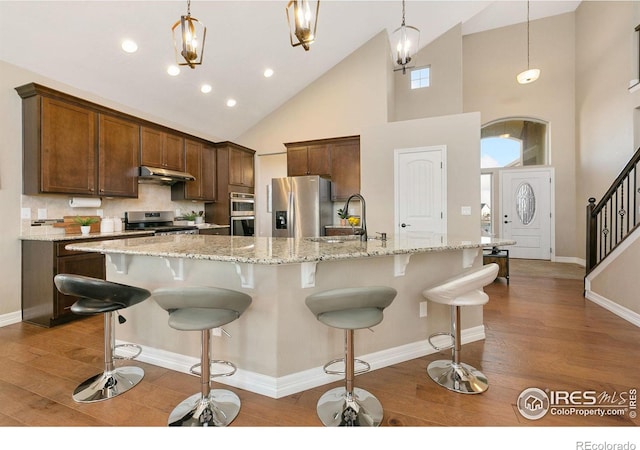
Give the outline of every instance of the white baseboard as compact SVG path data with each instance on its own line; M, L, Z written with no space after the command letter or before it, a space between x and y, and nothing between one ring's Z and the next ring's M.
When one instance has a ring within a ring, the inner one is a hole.
M244 370L239 368L233 376L216 378L217 382L263 395L276 399L340 380L342 376L326 374L321 366L276 378ZM369 363L372 370L378 369L428 355L436 352L426 339L397 347L357 357ZM200 362L198 358L186 356L150 347L143 346L142 353L136 359L140 361L184 373L188 373L191 366ZM461 331L462 344L485 339L485 327L481 325ZM435 345L445 346L450 340L446 337L438 337L433 339ZM123 344L128 342L117 341L117 344Z
M586 286L585 297L589 300L608 310L623 319L639 327L640 327L640 314L637 313L606 298L594 292L589 290L591 284L587 282Z
M570 263L579 265L583 267L586 267L586 260L582 258L574 257L560 257L556 256L554 262L563 263Z
M0 327L2 327L21 322L22 320L22 315L21 311L14 311L16 312L8 313L9 314L0 315Z

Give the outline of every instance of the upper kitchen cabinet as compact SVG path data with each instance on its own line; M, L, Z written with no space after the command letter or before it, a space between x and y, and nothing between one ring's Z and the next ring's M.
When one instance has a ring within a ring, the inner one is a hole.
M290 176L318 175L331 178L331 157L330 146L325 143L319 143L317 144L301 145L287 144L287 171Z
M291 143L286 143L287 153L287 176L318 175L332 180L332 201L338 201L345 200L352 194L360 192L360 141L359 136L343 137Z
M254 159L255 151L231 142L222 142L216 144L218 156L220 162L218 175L220 183L237 187L239 192L253 192L254 182Z
M333 182L332 187L332 201L338 201L346 200L351 194L360 193L360 140L358 136L344 139L336 139L331 145L331 178Z
M41 96L26 90L18 91L23 98L23 194L30 195L45 193L59 193L96 195L97 169L97 113L67 101Z
M163 131L157 128L141 126L141 165L172 170L181 171L185 171L185 161L184 138L179 135Z
M99 185L98 196L138 197L138 174L140 146L140 125L104 114L99 114L99 166L98 173Z
M137 172L139 164L139 124L116 112L37 84L32 83L15 89L23 100L23 193L29 195L52 193L101 196L137 197Z
M195 181L180 182L171 186L171 196L172 200L193 200L209 202L214 202L216 199L216 150L212 145L199 141L189 139L185 139L185 171L195 176Z

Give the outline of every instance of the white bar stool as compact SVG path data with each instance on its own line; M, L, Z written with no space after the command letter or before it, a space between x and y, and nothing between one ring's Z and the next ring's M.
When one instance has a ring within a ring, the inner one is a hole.
M433 302L451 306L451 333L434 333L429 338L430 344L438 351L448 348L452 348L452 360L438 360L430 363L427 368L428 375L438 384L448 389L459 393L472 394L482 393L488 389L488 381L484 374L473 367L460 361L461 345L460 314L460 306L466 306L485 305L490 298L481 289L495 280L500 266L494 263L471 270L449 279L434 287L423 291L423 296ZM432 343L432 338L438 335L448 335L452 337L453 343L451 347L439 348Z
M238 319L252 302L251 297L245 293L221 288L209 287L183 287L179 288L161 288L154 291L152 295L156 302L169 313L168 326L181 331L201 331L201 362L191 367L191 373L201 377L201 391L187 398L174 408L168 419L168 426L227 426L236 418L240 409L240 398L234 393L225 389L211 389L211 379L218 376L232 376L236 370L235 365L227 361L211 360L210 352L211 330ZM211 363L229 366L231 371L223 373L211 374Z
M79 275L67 274L59 274L54 277L54 282L57 288L62 294L80 297L71 307L72 313L80 315L89 315L104 314L104 371L86 380L75 388L72 398L79 403L90 403L109 399L128 391L141 381L144 375L143 368L133 366L115 367L114 359L132 359L139 355L141 348L134 344L115 345L114 318L113 312L132 306L145 300L151 295L148 290L136 287ZM137 349L137 353L128 357L121 357L114 355L117 347L132 347ZM124 323L124 318L119 315L120 323Z
M383 409L378 399L366 390L354 387L354 376L366 372L371 368L367 363L354 358L354 330L373 327L382 321L384 309L389 306L397 294L395 289L388 287L360 287L329 290L312 294L306 298L305 303L319 321L333 328L345 329L345 358L333 360L324 366L326 374L345 374L345 387L334 388L323 394L317 404L317 413L324 426L379 426L383 417ZM329 366L344 361L344 371L329 370ZM364 368L356 372L355 367L356 362L363 364Z

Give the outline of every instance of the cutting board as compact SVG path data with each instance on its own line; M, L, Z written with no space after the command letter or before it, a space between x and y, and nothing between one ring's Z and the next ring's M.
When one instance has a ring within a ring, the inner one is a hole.
M65 234L81 234L80 225L74 221L77 216L64 216L63 219L65 221L56 223L52 226L57 227L61 227L65 229ZM79 217L92 217L98 220L98 221L90 225L90 232L92 233L100 231L100 216L85 216L83 215Z

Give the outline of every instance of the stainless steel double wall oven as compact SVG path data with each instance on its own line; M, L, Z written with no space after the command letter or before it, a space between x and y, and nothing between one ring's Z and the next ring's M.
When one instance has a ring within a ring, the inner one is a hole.
M254 236L255 228L255 194L231 192L230 195L230 234L233 236Z

